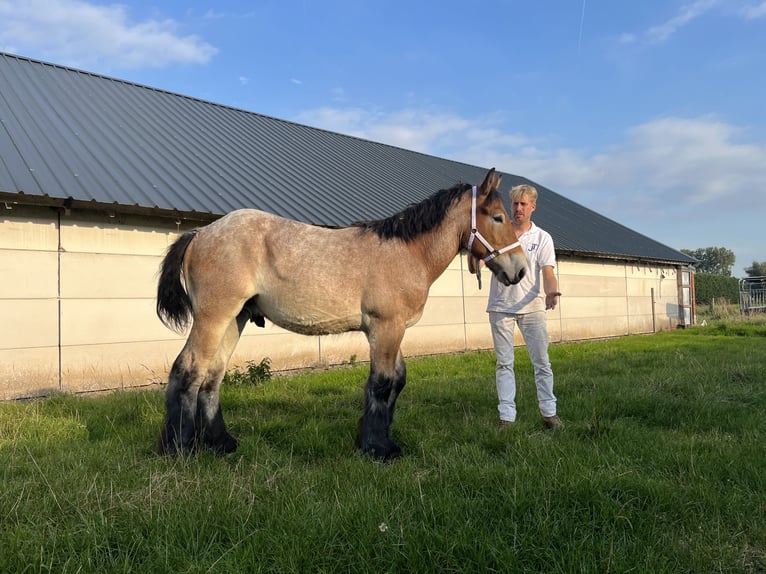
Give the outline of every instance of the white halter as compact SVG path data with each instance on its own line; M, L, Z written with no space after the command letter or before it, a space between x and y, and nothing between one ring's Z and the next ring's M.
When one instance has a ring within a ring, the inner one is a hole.
M488 255L482 259L485 264L502 254L520 245L519 241L506 246L499 250L493 248L489 242L484 238L478 230L476 224L476 205L477 189L474 185L472 189L471 226L471 232L468 243L467 249L470 255L474 240L478 239L481 244L489 251ZM478 266L477 273L478 275Z

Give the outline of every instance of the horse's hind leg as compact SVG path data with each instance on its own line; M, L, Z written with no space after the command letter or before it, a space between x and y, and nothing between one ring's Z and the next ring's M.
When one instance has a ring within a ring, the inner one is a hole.
M166 417L160 437L159 453L172 455L180 451L191 451L195 447L200 431L199 409L198 405L201 387L209 388L210 382L222 378L225 365L217 358L227 328L226 323L218 326L208 324L204 321L196 321L193 326L186 344L176 359L170 372L169 383L166 393ZM203 410L209 412L210 398L206 392L203 396ZM214 393L217 401L217 386L214 385ZM224 424L221 418L220 425Z
M181 451L189 451L193 448L196 435L195 422L196 404L200 381L200 376L195 364L188 340L185 346L174 362L169 375L169 382L165 397L166 409L165 419L160 436L158 450L160 454L174 455Z
M226 429L221 410L219 396L220 386L224 373L223 371L212 381L208 382L201 388L198 396L196 428L198 441L220 454L234 452L238 446L238 442Z
M390 430L396 399L405 385L406 371L399 349L404 329L396 329L383 334L380 328L369 334L371 359L370 372L365 389L365 409L358 426L358 446L362 451L380 459L387 460L399 457L402 450L390 439Z
M221 454L233 452L237 449L238 442L226 429L220 405L220 388L228 362L235 348L249 316L243 312L229 326L223 339L219 351L216 356L216 364L211 366L208 377L201 386L197 400L197 407L196 426L198 438L204 445Z

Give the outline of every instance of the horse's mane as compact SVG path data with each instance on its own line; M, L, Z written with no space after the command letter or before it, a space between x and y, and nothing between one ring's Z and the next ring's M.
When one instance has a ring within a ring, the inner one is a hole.
M355 222L350 225L365 231L375 232L382 239L400 239L406 242L412 241L422 234L430 231L438 227L444 219L448 210L457 202L464 193L471 189L472 185L463 183L447 189L442 189L419 203L409 205L401 211L385 219Z

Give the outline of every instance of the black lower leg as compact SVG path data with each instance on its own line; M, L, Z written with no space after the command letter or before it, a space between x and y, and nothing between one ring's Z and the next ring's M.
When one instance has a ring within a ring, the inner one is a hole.
M400 359L397 363L395 377L393 381L392 388L388 401L389 417L390 424L394 423L393 422L397 398L403 389L406 383L406 366L400 355Z
M196 435L196 419L197 387L191 384L196 375L193 371L184 369L180 365L180 361L176 360L170 374L170 381L166 394L166 415L164 424L161 432L158 451L162 454L174 455L180 451L191 451L194 447Z
M365 410L359 421L358 432L358 445L360 449L376 458L386 460L398 457L401 453L400 449L389 437L390 432L391 416L388 402L391 394L393 381L391 377L371 370L365 390Z
M230 453L236 451L239 442L227 432L220 405L218 391L202 389L198 395L197 408L197 421L198 441L219 454Z

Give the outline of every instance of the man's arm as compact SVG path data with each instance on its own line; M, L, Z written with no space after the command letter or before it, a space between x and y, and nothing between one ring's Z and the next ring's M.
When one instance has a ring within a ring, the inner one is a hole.
M558 284L553 265L542 267L543 284L544 292L545 292L546 310L554 310L557 303L557 298L562 295L558 290Z

